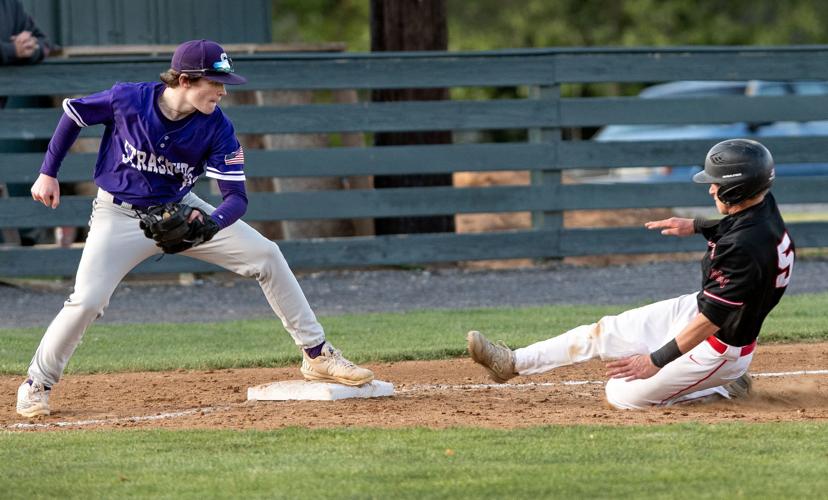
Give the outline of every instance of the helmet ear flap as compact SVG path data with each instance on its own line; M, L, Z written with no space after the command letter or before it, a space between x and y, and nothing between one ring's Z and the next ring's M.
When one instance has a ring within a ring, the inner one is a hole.
M719 200L726 205L733 205L743 200L743 185L722 186L721 184L716 194L716 196Z
M727 205L733 205L754 197L763 191L767 189L772 185L773 177L760 184L761 179L723 186L721 184L717 193L717 198Z

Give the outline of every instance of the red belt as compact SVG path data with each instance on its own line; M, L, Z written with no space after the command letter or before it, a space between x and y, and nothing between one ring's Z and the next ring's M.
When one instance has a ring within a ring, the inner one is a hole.
M724 354L729 346L723 343L717 338L715 336L711 336L706 339L712 348L720 354ZM741 347L740 356L745 356L752 353L756 346L756 339L751 344Z

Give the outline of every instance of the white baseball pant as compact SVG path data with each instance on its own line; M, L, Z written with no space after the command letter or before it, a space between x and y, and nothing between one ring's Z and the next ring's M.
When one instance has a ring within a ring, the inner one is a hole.
M30 379L49 385L57 383L88 326L96 319L102 316L116 287L128 272L144 260L162 252L141 230L134 210L114 203L112 195L101 190L94 201L89 232L78 268L74 290L46 331L28 369ZM315 347L325 340L323 329L310 307L296 279L277 245L240 220L215 234L212 240L185 251L181 254L221 266L240 275L257 279L270 305L298 346ZM211 214L214 208L190 192L182 202Z
M615 316L605 316L596 323L577 327L560 335L515 351L516 371L521 375L540 374L555 368L582 362L598 357L604 361L618 359L637 354L649 354L677 336L698 313L697 294L693 293L630 310ZM727 398L729 394L722 386L738 378L746 372L753 356L753 349L728 346L715 339L708 339L664 367L651 378L627 381L619 378L609 379L606 385L606 400L614 407L624 409L636 409L654 406L665 406L690 401L717 393Z

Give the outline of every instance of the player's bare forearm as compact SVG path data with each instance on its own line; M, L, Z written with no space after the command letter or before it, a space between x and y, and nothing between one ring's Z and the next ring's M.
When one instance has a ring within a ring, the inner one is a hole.
M705 316L699 312L676 337L676 341L681 352L685 353L694 348L708 337L715 334L720 328L713 323Z
M645 227L648 229L661 229L661 234L683 237L694 235L694 224L693 219L685 218L671 217L671 218L654 221L645 222Z

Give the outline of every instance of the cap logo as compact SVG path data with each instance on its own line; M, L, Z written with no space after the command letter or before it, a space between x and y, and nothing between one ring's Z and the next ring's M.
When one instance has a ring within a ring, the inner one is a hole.
M731 178L738 177L742 176L742 173L736 173L732 174L722 175L723 180L724 179L727 178Z
M721 164L726 162L725 157L724 159L724 154L720 152L715 154L710 157L711 162L715 163L716 164Z
M220 61L214 62L212 66L213 71L221 72L226 73L233 73L234 71L231 64L231 59L223 52L220 57Z

